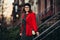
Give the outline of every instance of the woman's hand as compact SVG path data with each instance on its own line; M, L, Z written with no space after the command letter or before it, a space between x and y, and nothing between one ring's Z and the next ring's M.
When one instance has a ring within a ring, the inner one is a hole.
M39 32L36 32L37 36L39 36Z
M32 35L35 35L36 34L34 30L32 30Z
M20 36L22 36L22 33L20 33Z

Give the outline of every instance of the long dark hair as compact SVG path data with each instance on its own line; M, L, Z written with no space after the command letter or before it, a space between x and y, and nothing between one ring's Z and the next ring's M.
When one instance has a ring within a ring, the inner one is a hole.
M26 13L25 8L25 6L29 6L29 11L27 11L31 13L32 12L31 7L32 6L28 3L27 3L24 5L23 12Z

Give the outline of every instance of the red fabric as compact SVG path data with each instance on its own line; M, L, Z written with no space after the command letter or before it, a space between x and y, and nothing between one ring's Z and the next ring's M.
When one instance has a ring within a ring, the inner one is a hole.
M38 29L36 21L36 17L35 13L31 12L33 13L28 13L28 15L26 17L26 36L32 36L32 31L33 29L36 33ZM23 26L22 24L21 31L22 33L23 30ZM24 15L23 13L22 18L24 18L23 14Z

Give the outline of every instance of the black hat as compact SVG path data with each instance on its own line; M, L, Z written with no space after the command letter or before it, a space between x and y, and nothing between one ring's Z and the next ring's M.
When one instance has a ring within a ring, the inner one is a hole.
M29 6L31 9L31 5L29 3L25 3L24 7L25 6Z

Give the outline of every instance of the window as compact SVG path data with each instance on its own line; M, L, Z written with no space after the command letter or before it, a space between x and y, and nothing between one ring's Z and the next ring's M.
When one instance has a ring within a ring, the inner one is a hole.
M47 2L47 13L50 9L50 0L47 0L48 4Z

